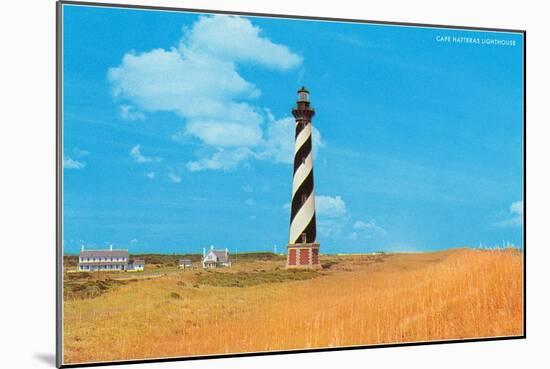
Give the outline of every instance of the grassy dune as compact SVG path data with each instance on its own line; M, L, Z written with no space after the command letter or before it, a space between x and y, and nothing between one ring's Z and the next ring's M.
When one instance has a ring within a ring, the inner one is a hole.
M317 272L296 272L283 270L284 261L244 259L230 269L208 272L201 270L177 271L158 278L136 280L131 283L114 283L103 293L85 298L67 295L64 307L64 363L196 355L341 346L480 337L522 335L523 291L522 254L516 250L490 251L462 249L423 254L398 254L379 256L323 256L324 269Z

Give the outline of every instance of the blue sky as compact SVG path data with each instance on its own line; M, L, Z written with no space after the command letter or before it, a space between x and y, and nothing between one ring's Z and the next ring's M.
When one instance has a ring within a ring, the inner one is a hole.
M306 85L317 113L314 119L315 183L319 240L322 252L425 251L454 247L502 244L503 240L522 246L523 187L522 126L522 56L523 42L521 34L262 18L215 16L186 13L86 7L65 5L63 18L64 212L64 251L71 253L86 248L120 247L135 252L202 252L203 247L213 245L239 251L284 250L288 237L294 124L290 112L299 86ZM461 37L514 41L515 46L465 42Z

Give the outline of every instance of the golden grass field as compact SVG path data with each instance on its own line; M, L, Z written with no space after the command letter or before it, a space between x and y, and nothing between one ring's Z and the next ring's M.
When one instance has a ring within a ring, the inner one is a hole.
M494 250L453 249L439 252L411 254L323 256L320 261L326 266L322 271L301 273L284 270L284 258L260 261L244 260L227 269L208 272L202 270L180 271L174 268L159 278L142 279L112 287L100 295L92 298L66 297L64 305L64 363L73 363L280 350L501 336L523 335L523 254L516 250Z

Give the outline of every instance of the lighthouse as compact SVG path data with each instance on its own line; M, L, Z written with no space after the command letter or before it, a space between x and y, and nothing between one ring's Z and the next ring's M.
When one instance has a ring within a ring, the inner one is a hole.
M315 112L310 103L309 91L302 87L299 91L296 105L291 111L296 120L295 131L295 142L291 205L289 241L287 248L287 268L309 268L313 269L320 268L319 259L319 245L316 241L316 224L313 167L312 134L312 118Z

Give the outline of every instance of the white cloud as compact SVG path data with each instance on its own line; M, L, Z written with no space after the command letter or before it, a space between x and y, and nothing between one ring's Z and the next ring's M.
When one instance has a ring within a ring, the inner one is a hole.
M317 228L320 235L324 238L333 238L339 236L342 232L346 224L347 220L348 219L344 217L340 218L326 218L319 216L317 220Z
M317 226L320 236L326 238L333 238L339 236L348 221L347 210L345 202L340 196L330 196L320 195L315 197L315 201L317 220Z
M120 115L122 119L129 121L142 121L146 119L146 118L145 114L139 111L134 107L130 105L121 105L119 108Z
M495 226L500 227L508 228L509 227L523 227L524 204L522 200L518 201L514 202L510 205L509 209L509 213L506 215L505 219L503 219L494 223Z
M191 161L186 164L187 169L193 172L205 170L222 170L226 171L234 169L240 162L254 156L254 154L249 148L241 148L225 150L220 148L209 158L203 158L196 161Z
M224 60L260 64L272 69L285 70L298 66L302 61L301 57L291 52L286 46L273 43L267 38L262 36L262 30L258 27L253 25L248 19L232 16L215 16L209 17L201 16L183 41L192 50L200 50L216 56Z
M252 84L238 74L236 62L251 62L277 69L285 70L301 63L301 58L286 48L260 36L260 30L248 20L243 18L222 16L200 17L188 30L184 30L179 46L168 49L156 49L139 54L131 52L124 55L121 65L109 69L108 74L115 96L129 102L143 111L167 111L174 112L187 120L186 133L199 138L207 144L218 146L253 146L259 144L262 138L261 124L263 119L254 107L241 100L257 98L261 92Z
M517 216L523 216L524 212L524 210L523 201L521 200L519 201L514 202L510 205L510 209L509 209L511 214Z
M261 117L250 104L236 100L255 98L260 94L254 85L244 80L237 72L234 63L215 59L208 55L173 48L169 50L157 49L140 54L129 53L124 56L120 66L109 70L108 77L112 84L114 96L130 102L142 110L152 112L160 111L173 112L186 120L187 124L183 133L199 138L209 145L232 146L238 144L255 145L261 140Z
M168 179L173 183L181 183L182 179L181 176L178 175L174 173L169 173L168 175Z
M150 157L144 156L141 152L141 147L139 144L131 148L130 152L130 156L134 159L134 161L141 164L145 163L156 162L161 161L161 158L157 157Z
M320 217L335 218L345 216L347 211L346 205L343 199L339 196L316 196L315 199L316 212Z
M72 149L73 155L79 158L85 157L89 155L90 154L89 151L80 149L76 147Z
M150 179L154 179L156 175L154 171L150 172L149 172L144 175Z
M233 170L240 162L250 159L271 159L277 162L292 163L294 122L291 118L271 122L265 134L262 128L266 116L265 110L249 102L261 94L260 90L252 83L244 79L238 72L238 64L251 63L273 70L284 71L302 64L302 58L283 45L276 44L267 38L259 27L253 25L248 19L230 16L203 16L188 28L184 28L181 40L177 45L168 49L160 48L141 53L129 52L125 54L120 65L109 69L108 76L114 97L121 102L121 114L133 120L145 119L145 112L173 112L185 120L185 126L172 135L173 139L184 144L191 138L198 139L216 152L210 157L202 157L186 164L189 171L210 170ZM316 149L322 145L318 131L314 129L314 145Z
M267 131L267 137L265 146L265 150L261 154L262 156L271 158L276 162L290 164L294 162L294 147L295 125L295 120L290 117L279 119L280 120L273 120L269 123ZM312 132L312 142L314 157L317 157L318 150L325 146L320 133L314 126Z
M70 158L71 157L64 157L63 162L63 168L68 169L81 169L85 168L87 162L75 160Z
M388 233L385 229L377 225L373 219L367 222L360 220L356 221L353 225L354 232L350 235L350 238L355 239L359 236L370 237L377 235L384 236Z
M261 118L252 112L247 112L243 111L242 121L227 122L213 121L190 121L187 125L185 133L198 137L205 143L212 146L221 147L227 147L256 146L262 143L262 131L260 127ZM250 115L250 120L243 124L247 115Z
M249 198L250 199L245 200L245 204L249 206L253 206L255 203L253 199Z

